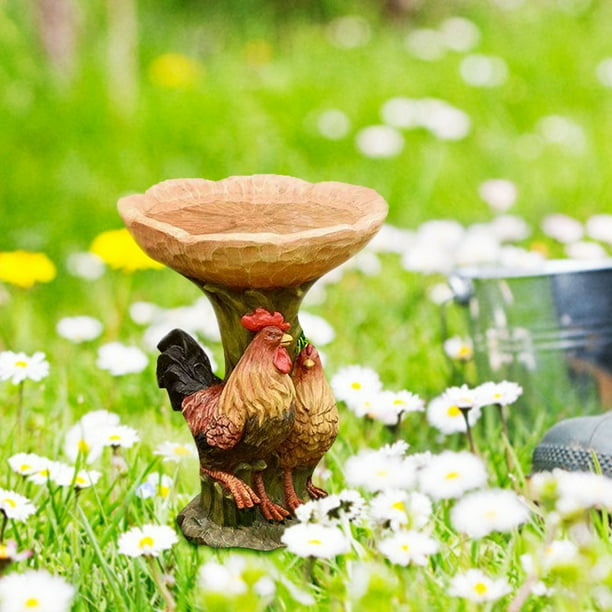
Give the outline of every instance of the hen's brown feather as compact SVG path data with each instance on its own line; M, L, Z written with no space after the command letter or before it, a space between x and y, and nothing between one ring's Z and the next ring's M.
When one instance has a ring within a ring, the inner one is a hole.
M338 432L338 413L333 393L325 377L318 353L311 346L310 355L305 354L306 349L298 356L292 376L296 393L295 404L295 418L292 430L278 449L279 466L290 469L306 466L315 466L334 442ZM306 367L305 360L312 356L313 366Z

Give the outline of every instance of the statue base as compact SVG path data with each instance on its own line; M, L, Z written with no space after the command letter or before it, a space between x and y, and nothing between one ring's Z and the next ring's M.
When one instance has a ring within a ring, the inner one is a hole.
M206 545L215 548L237 547L263 551L269 551L284 547L281 537L288 524L294 523L295 519L288 518L284 523L270 523L260 516L257 508L237 511L245 517L250 524L246 525L228 526L220 525L211 520L208 512L204 510L201 495L197 495L181 512L177 518L177 522L186 538L195 544Z

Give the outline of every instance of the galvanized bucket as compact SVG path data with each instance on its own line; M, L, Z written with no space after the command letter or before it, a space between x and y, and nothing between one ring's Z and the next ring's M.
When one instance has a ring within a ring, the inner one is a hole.
M612 258L593 262L570 260L548 260L536 269L523 270L494 267L460 268L449 280L457 301L467 307L470 331L474 345L475 359L479 382L509 380L520 383L524 389L523 402L532 407L554 408L560 416L594 413L612 407Z

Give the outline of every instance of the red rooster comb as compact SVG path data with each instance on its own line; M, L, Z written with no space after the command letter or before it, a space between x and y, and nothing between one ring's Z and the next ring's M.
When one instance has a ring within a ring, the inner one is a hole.
M283 331L287 331L291 326L290 322L285 321L283 315L279 312L270 313L269 311L263 308L258 308L253 312L249 313L241 317L241 324L250 331L256 332L268 326L274 326L279 328Z

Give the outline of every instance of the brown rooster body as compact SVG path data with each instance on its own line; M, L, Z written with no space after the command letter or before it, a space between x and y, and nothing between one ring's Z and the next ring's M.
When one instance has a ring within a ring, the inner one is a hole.
M293 472L297 469L305 468L309 471L305 487L312 498L324 497L328 493L312 485L311 474L315 467L333 443L338 433L338 413L334 396L324 374L319 354L313 345L308 344L302 350L296 359L292 377L296 392L295 405L295 418L292 429L277 450L279 466L283 469L283 485L286 506L293 511L303 502L297 496L293 481Z
M264 517L269 520L281 520L289 514L285 509L271 501L267 495L260 467L252 475L252 487L236 476L234 472L242 464L254 464L268 459L293 428L295 389L289 373L293 364L285 347L293 338L285 332L289 324L263 310L267 314L245 315L243 325L256 333L225 382L213 376L208 385L202 384L200 389L187 394L190 384L178 384L176 371L182 367L178 377L181 381L201 375L210 366L204 352L190 345L190 351L200 360L185 377L185 367L173 354L171 366L158 362L158 380L161 386L167 388L176 409L179 405L195 440L200 458L201 473L220 483L233 497L238 508L248 508L258 504ZM176 347L163 339L159 348L168 352L168 346ZM172 387L184 397L172 397ZM181 336L182 343L190 342ZM186 333L180 332L196 344Z

